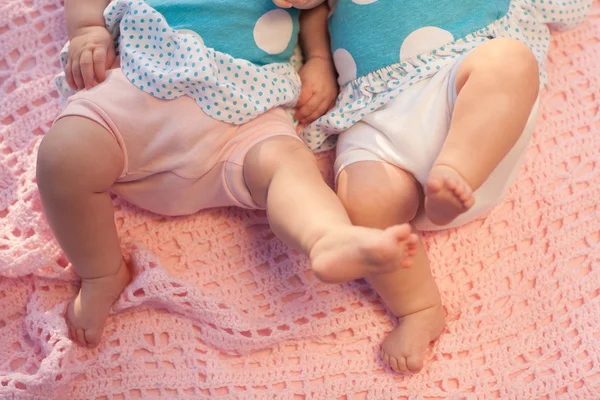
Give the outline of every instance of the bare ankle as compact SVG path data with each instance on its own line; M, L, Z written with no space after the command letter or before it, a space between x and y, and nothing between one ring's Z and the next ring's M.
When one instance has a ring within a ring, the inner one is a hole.
M106 321L112 306L118 299L123 291L130 281L130 273L124 261L117 271L109 271L108 275L93 277L87 277L82 279L82 284L79 293L70 304L67 313L67 317L69 324L70 336L80 344L86 346L95 346L99 344Z
M124 259L121 260L117 267L115 267L108 269L102 273L90 274L80 275L82 282L89 283L100 282L109 279L121 278L125 275L129 276L129 270L127 265Z

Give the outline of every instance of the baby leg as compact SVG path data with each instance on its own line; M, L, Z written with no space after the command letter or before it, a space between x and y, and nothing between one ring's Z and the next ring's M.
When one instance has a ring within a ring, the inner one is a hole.
M43 139L39 149L37 169L37 181L46 217L58 241L82 280L80 291L69 306L67 317L72 338L82 345L98 346L110 308L130 280L129 272L123 261L113 215L113 204L107 191L122 172L124 161L122 152L116 140L101 125L84 118L71 116L60 119Z
M382 343L382 358L395 372L416 373L422 369L425 353L431 341L439 337L445 325L439 292L431 274L429 264L423 243L419 240L412 268L408 269L400 267L370 274L366 278L380 296L386 305L399 319L398 325ZM419 208L421 196L419 187L408 173L387 163L372 161L365 161L349 165L341 172L338 181L338 194L346 207L353 223L362 226L381 229L413 220Z
M512 39L494 39L479 47L466 57L457 72L456 81L457 98L448 135L440 153L431 171L425 190L425 211L429 219L436 224L444 225L449 223L473 205L473 192L481 186L515 144L523 132L538 95L539 87L539 74L537 61L528 47L520 42Z
M247 155L244 162L244 172L246 183L256 203L267 208L269 221L275 234L285 242L302 250L310 256L313 271L320 280L332 283L354 280L378 272L394 270L401 265L409 267L415 254L417 239L408 224L386 226L387 230L354 227L340 201L332 190L325 183L313 155L303 143L294 138L280 136L268 139L254 146Z

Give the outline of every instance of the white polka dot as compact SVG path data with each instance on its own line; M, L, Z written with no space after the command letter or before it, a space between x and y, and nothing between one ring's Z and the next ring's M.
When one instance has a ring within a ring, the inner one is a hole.
M335 51L333 55L335 65L339 75L338 83L342 86L348 82L357 78L357 66L351 54L347 50L339 48Z
M432 50L454 41L453 35L449 32L443 29L436 27L424 27L414 31L409 35L407 36L400 49L400 60L403 61Z
M291 40L293 31L293 23L291 15L286 10L277 9L268 12L261 16L254 27L254 40L259 48L269 54L279 54L286 50Z
M377 1L378 0L351 0L355 3L360 5L364 5L373 3Z

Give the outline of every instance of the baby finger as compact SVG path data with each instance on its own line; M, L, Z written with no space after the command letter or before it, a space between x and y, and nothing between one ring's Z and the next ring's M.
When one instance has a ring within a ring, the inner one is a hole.
M327 103L323 101L322 103L318 105L316 109L308 116L305 119L305 121L309 121L312 122L321 117L325 112L329 110L328 104Z
M100 47L95 49L93 53L93 57L94 71L97 82L99 83L103 82L106 78L106 68L107 70L106 61L106 53L104 49Z
M73 90L78 90L73 77L71 61L70 58L65 67L65 72L66 80L68 84Z
M72 60L71 69L72 73L75 84L77 90L81 90L84 88L84 84L80 66L79 61L78 59L74 59Z
M94 86L94 73L92 53L90 50L84 50L81 55L80 59L80 63L81 73L83 80L85 88L89 89Z
M318 96L313 95L298 111L297 114L297 118L302 121L306 120L306 118L314 112L322 101Z

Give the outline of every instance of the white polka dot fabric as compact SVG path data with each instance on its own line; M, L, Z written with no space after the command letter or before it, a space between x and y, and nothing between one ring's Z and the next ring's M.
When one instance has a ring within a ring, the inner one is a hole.
M279 54L284 52L287 48L292 38L293 30L293 23L292 18L289 13L281 9L276 9L268 12L261 16L256 23L253 33L255 43L260 49L269 54Z
M300 93L300 78L290 63L275 63L259 66L245 60L238 59L206 46L197 32L172 29L163 16L143 1L114 0L104 12L107 27L118 44L122 70L131 82L145 92L162 99L174 99L186 95L192 97L205 113L215 119L232 124L244 124L273 107L294 105ZM257 21L254 37L257 46L272 54L285 51L291 38L290 24L282 24L283 33L274 41L267 33L273 30L265 28L273 23L276 27L281 20L274 10L266 14ZM56 79L56 84L64 98L73 94L62 72ZM66 66L68 43L61 53L61 62ZM227 35L227 28L223 27L223 34Z
M368 115L386 104L415 83L429 78L442 68L456 61L458 57L491 39L501 37L517 39L528 45L534 53L539 63L542 82L545 83L546 57L550 40L549 28L565 29L575 26L585 18L591 6L592 0L513 0L507 14L483 29L456 40L449 33L434 27L423 27L416 30L406 38L400 49L399 59L404 61L357 77L357 65L351 54L345 49L337 49L333 54L342 87L335 108L306 128L300 135L313 151L318 152L333 149L338 134L346 130ZM365 13L369 12L369 5L382 0L351 0L357 4L361 4ZM360 30L346 30L352 34L361 35Z

